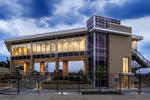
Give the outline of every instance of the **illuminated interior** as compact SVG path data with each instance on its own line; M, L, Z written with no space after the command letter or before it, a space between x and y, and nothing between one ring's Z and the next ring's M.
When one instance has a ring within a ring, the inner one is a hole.
M137 41L133 40L135 41L132 41L132 49L137 50Z
M128 66L129 68L128 63L128 59L129 61L128 57L123 57L123 73L128 73Z
M58 39L57 42L57 52L65 52L80 51L84 51L85 49L85 38L84 36L80 37L79 36L77 37L70 38ZM48 40L46 41L32 42L32 54L44 54L49 53L56 52L56 40ZM31 43L25 43L21 44L16 44L11 46L11 52L12 56L16 56L31 55Z

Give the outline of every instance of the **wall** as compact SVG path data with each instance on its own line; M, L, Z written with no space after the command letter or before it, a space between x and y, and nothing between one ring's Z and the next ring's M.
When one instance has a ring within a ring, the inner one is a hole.
M129 57L129 73L131 70L131 52L132 54L131 49L132 51L131 45L132 41L131 43L131 36L124 36L112 34L110 34L109 37L109 42L108 46L109 50L108 52L109 54L109 58L108 65L109 63L108 67L109 65L108 71L109 69L109 73L119 73L123 72L123 57Z
M8 68L0 67L0 73L10 72L9 71L9 69Z

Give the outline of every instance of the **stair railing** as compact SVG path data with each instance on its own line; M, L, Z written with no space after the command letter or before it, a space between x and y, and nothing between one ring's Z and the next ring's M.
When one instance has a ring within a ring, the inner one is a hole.
M150 66L150 62L139 52L136 50L132 50L132 53L136 56L138 56L141 60L142 58L143 62L145 62L148 66L149 67Z

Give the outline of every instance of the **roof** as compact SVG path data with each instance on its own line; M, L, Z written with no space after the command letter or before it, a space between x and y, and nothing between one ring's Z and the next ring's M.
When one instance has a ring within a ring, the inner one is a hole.
M137 35L132 35L132 40L134 40L138 41L143 40L143 36Z

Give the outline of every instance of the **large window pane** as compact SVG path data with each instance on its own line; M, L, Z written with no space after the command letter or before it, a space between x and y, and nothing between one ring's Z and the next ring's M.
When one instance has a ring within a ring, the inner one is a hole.
M50 51L50 41L47 41L46 44L46 53L49 53Z
M15 45L12 45L11 48L11 55L14 56L15 56Z
M15 56L18 56L19 54L19 48L17 44L15 47Z
M25 44L22 45L23 51L23 55L27 55L27 45Z
M56 48L55 50L56 46L55 47L56 43L55 40L51 40L50 49L51 52L55 52Z
M34 43L36 42L32 43L32 54L36 54L36 43Z
M29 43L27 43L27 55L31 55L31 44Z
M45 53L46 49L46 45L45 42L42 42L42 46L41 50L42 48L42 53Z
M22 45L20 43L18 47L19 55L20 57L22 54L22 50L23 52L22 47Z
M69 51L73 51L73 39L71 38L70 39L69 38L67 42L68 50Z
M74 46L73 44L74 48L74 51L79 51L79 46L80 38L78 36L76 39L75 37L73 43L74 41Z
M57 48L58 52L62 52L62 40L58 40L57 44Z
M67 39L64 39L63 42L63 52L66 52L67 50Z
M39 42L37 42L37 54L40 54L41 52L41 43Z
M80 51L84 51L85 49L85 37L80 37Z

